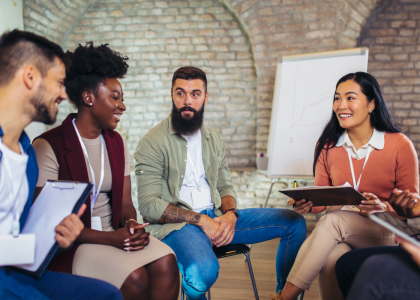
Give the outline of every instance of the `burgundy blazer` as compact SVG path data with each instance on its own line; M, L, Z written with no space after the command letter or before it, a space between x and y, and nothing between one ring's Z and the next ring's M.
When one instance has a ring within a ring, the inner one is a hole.
M38 137L46 140L51 146L55 154L59 167L59 180L64 180L88 182L89 178L87 168L84 157L83 151L72 123L77 114L69 114L61 125L44 133ZM112 226L118 230L121 214L124 179L125 156L124 158L124 146L122 138L117 132L109 129L104 129L102 133L108 153L112 175L112 190L109 195L112 209ZM66 273L72 273L72 265L75 252L80 244L76 242L74 246L56 255L49 266L49 270ZM86 228L91 228L91 213L90 196L85 203L87 207L81 219Z

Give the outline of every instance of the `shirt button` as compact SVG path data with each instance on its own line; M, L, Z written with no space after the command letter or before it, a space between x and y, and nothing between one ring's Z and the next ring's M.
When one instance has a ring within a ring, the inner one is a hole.
M185 146L188 147L188 145Z
M184 175L181 175L181 178L184 178Z
M139 172L142 174L143 174L143 171Z
M184 159L184 162L186 162L186 159Z

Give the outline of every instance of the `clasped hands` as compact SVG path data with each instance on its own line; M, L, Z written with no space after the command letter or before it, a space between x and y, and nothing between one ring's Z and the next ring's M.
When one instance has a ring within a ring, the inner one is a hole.
M134 251L141 250L149 244L150 240L150 233L145 231L144 228L149 224L147 223L139 224L133 220L129 220L125 226L114 231L110 232L111 236L111 243L114 247L128 251Z
M229 212L219 217L211 218L206 215L202 215L200 221L198 225L200 227L210 240L212 245L219 247L230 244L232 242L235 232L237 218L233 212Z

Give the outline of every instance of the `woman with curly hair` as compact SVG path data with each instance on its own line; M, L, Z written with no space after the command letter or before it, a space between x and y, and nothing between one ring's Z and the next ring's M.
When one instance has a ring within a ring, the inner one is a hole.
M106 281L120 288L124 299L176 299L179 291L179 273L174 253L168 246L146 233L144 227L148 224L138 224L136 212L131 198L130 157L126 144L115 129L126 108L124 104L122 87L118 79L123 78L128 69L127 58L112 50L106 45L95 47L91 41L85 46L79 45L74 52L66 52L69 63L65 85L70 102L77 108L77 113L69 115L61 125L41 135L33 142L39 166L38 194L47 180L91 181L94 185L90 200L86 201L87 209L81 218L85 226L77 241L76 245L55 257L51 265L53 270L91 277Z

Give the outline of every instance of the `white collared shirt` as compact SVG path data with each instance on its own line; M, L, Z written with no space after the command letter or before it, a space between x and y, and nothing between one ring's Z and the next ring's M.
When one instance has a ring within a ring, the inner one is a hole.
M202 189L210 190L209 184L208 184L203 163L202 150L201 143L202 145L201 133L200 129L196 134L189 136L182 136L186 139L188 150L191 156L187 156L186 169L181 188L179 197L191 206L192 206L195 212L199 212L203 210L209 210L214 209L214 205L211 200L211 195L207 200L207 202L200 205L196 205L193 201L192 196L190 192L197 191L197 184L196 179L193 172L193 165L196 169L198 179L199 177L199 182ZM193 164L190 163L189 158L192 158ZM199 162L197 167L196 163L197 160Z
M364 145L357 150L355 148L348 135L347 130L342 134L335 146L338 147L344 146L345 150L349 149L351 156L355 159L359 160L365 158L367 154L369 146L381 151L384 147L384 140L385 132L377 131L374 127L373 133L369 141Z

